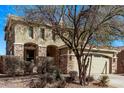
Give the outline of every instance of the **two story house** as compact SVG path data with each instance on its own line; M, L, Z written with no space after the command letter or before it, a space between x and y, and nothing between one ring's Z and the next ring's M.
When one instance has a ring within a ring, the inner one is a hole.
M9 14L8 19L5 29L6 50L6 52L7 55L12 55L21 57L23 59L29 61L37 59L35 58L41 56L47 57L46 56L54 57L56 63L62 71L63 73L67 73L71 71L77 71L78 73L78 68L77 61L75 57L73 52L70 50L68 48L62 41L59 37L54 34L50 28L44 25L36 23L28 22L27 22L21 17L19 17L14 15L10 15ZM91 71L92 74L109 73L116 73L117 69L117 50L113 49L97 48L93 48L90 53L91 55L89 58L92 60ZM86 52L84 53L87 53L87 49L85 49Z

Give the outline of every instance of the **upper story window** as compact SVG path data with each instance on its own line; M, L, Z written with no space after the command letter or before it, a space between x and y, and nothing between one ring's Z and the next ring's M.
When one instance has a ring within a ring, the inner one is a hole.
M72 61L72 55L69 56L70 61Z
M55 42L56 38L56 36L53 32L52 34L52 38Z
M54 40L54 41L58 39L57 36L53 30L52 35L52 40Z
M70 48L69 53L70 54L72 54L72 50Z
M28 30L29 34L29 37L33 38L33 27L29 27L29 32Z
M43 40L45 37L45 32L44 28L40 28L40 36Z

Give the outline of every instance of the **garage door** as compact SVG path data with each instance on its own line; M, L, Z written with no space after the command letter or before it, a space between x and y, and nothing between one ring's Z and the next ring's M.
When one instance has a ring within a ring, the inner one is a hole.
M92 63L91 70L91 74L98 74L105 73L109 73L109 58L108 58L104 56L94 55L92 58Z

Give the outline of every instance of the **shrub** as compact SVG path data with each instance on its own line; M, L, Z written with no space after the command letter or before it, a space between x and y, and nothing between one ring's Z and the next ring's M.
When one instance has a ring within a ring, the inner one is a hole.
M99 86L106 87L108 86L109 78L107 75L104 75L100 76L99 82Z
M70 83L74 82L77 78L77 74L79 74L75 71L70 71L69 73L69 77L66 77L66 82Z
M38 68L37 72L40 74L43 74L47 72L51 72L50 71L53 65L53 58L51 57L46 57L42 63L42 65L40 64L38 64Z
M45 57L40 56L39 58L39 55L36 59L36 63L35 63L37 67L37 72L40 73L41 73L42 69L41 71L42 67L42 64L45 63Z
M24 61L25 68L24 72L25 70L25 74L32 74L33 73L33 69L35 66L35 64L33 60L31 61Z
M51 74L44 74L40 76L38 80L38 81L31 80L30 84L29 82L29 87L32 88L64 88L66 84L65 80L56 80L56 78Z
M23 61L18 57L11 56L7 56L5 60L5 64L4 62L5 66L5 71L4 72L9 75L11 76L20 75L24 75L24 67L25 69L24 61Z
M57 88L64 88L66 85L66 81L60 81L60 83L59 83Z
M94 77L92 76L87 76L86 78L86 82L90 82L94 81Z
M70 78L72 81L76 80L78 74L77 71L71 71L69 72Z
M29 84L29 87L32 88L44 88L45 87L47 83L45 79L46 78L42 78L45 76L41 76L43 77L38 79L39 80L34 80L32 79Z
M47 57L44 62L43 61L41 68L39 65L40 68L37 69L39 70L38 73L40 73L39 81L35 82L33 80L33 84L31 80L30 88L31 87L38 87L36 88L41 87L39 88L46 87L53 87L51 88L56 87L64 87L66 83L60 72L60 70L55 66L53 62L54 62L52 58L48 57Z
M33 60L31 63L30 61L26 61L22 59L19 57L14 56L10 55L9 56L5 56L4 58L4 62L2 62L1 66L3 66L2 70L1 71L1 72L10 76L23 75L28 73L29 74L33 73L33 69L35 65Z

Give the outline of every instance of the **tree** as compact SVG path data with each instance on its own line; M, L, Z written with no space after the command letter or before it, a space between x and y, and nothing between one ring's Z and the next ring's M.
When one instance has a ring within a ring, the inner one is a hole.
M29 22L38 22L43 24L51 28L54 33L54 34L58 35L61 39L68 47L70 49L73 51L76 57L78 65L79 75L79 79L81 86L83 82L84 86L85 85L86 79L86 75L87 69L89 65L89 61L87 61L87 59L93 46L100 46L111 45L112 41L115 40L119 39L123 39L123 28L124 22L123 24L124 7L122 6L89 6L91 5L83 6L78 6L74 5L76 6L30 6L30 9L28 6L27 10L25 7L25 12L26 20ZM87 55L86 53L84 56L84 51L87 47L88 49Z

